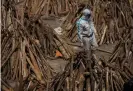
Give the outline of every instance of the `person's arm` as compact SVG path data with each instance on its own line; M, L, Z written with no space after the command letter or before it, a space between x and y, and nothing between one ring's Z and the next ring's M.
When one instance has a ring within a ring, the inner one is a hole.
M98 35L96 30L94 26L94 24L95 23L91 22L91 29L94 33L93 41L93 45L96 47L98 47L97 41Z
M91 23L90 23L92 31L97 35L97 32L93 22L92 20Z
M77 23L78 35L79 38L82 43L82 35L83 29L83 25L79 23Z
M90 25L93 32L95 33L95 30L94 23L91 21Z

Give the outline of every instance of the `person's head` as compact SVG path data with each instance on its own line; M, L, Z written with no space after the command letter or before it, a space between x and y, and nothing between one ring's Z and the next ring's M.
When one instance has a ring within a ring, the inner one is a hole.
M89 19L91 16L91 10L87 9L84 9L83 11L83 15L87 18Z
M124 84L124 87L123 91L133 91L133 78L129 80L129 81Z

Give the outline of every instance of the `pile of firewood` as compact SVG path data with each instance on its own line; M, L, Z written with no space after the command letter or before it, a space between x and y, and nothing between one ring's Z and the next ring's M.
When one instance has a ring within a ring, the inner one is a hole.
M57 50L59 50L62 54L64 58L68 58L73 54L72 47L68 45L66 41L70 41L60 36L58 36L56 32L49 25L44 23L41 19L40 13L36 13L31 17L27 8L23 7L29 3L29 2L25 1L21 2L17 2L13 0L8 2L8 0L2 2L2 32L1 30L2 46L1 50L2 56L1 66L2 72L1 70L2 78L2 89L6 91L9 90L14 89L17 91L31 90L36 89L36 90L45 88L48 89L48 86L54 76L56 75L55 72L50 66L47 61L47 59L51 57L55 57L56 51ZM43 11L38 11L41 12Z
M70 12L75 12L78 8L78 2L80 1L76 0L22 0L20 1L16 0L12 0L14 1L16 6L23 6L21 7L17 7L20 9L26 8L29 16L31 16L29 17L36 15L34 14L39 14L47 17L52 16L58 17L59 16L66 15Z
M120 1L115 0L111 1L110 0L102 1L98 0L92 1L94 0L89 0L88 2L89 6L88 8L92 10L92 14L95 27L97 32L96 33L97 39L99 43L99 45L106 43L114 43L119 40L126 36L131 30L133 26L133 1L131 0L125 0L127 1L119 0ZM76 20L80 18L82 16L81 13L84 8L87 8L87 6L83 5L82 6L78 8L77 12L74 14L69 14L66 20L62 26L63 29L65 30L64 35L67 35L65 36L70 37L72 42L76 42L78 39L77 35Z
M131 51L131 41L129 41L126 37L125 40L119 42L116 46L113 53L112 54L109 59L110 60L105 60L105 59L101 57L99 60L96 56L97 55L93 55L93 57L91 61L87 61L85 57L86 54L83 52L79 53L77 56L72 58L70 62L66 67L65 71L62 74L58 75L57 76L51 85L49 89L49 91L123 91L123 84L129 80L131 78L133 78L133 70L132 72L133 64L133 51Z
M47 56L55 56L55 52L58 48L56 42L55 44L55 39L58 40L55 33L54 34L54 29L53 29L46 24L45 24L40 20L38 18L39 15L35 15L35 17L31 18L30 19L26 10L20 10L17 6L13 5L15 4L13 0L11 1L5 1L3 2L2 11L3 12L2 17L2 27L1 36L2 40L1 49L2 58L1 64L2 84L2 88L4 91L8 91L12 89L16 91L20 91L29 90L34 91L31 89L40 89L41 83L46 89L51 79L55 74L53 69L51 68L47 62Z
M38 89L40 88L36 86L40 86L40 84L43 84L45 88L46 87L50 80L54 75L54 71L49 65L47 62L46 57L46 55L53 56L56 54L54 53L57 47L54 41L53 36L54 36L53 29L46 25L41 22L37 21L31 21L26 18L24 18L24 24L22 24L22 21L17 17L17 13L12 11L13 7L14 6L10 6L10 15L12 16L7 18L11 19L11 23L8 27L7 25L8 21L7 23L6 19L2 21L6 22L3 25L2 34L2 44L1 49L2 57L1 65L2 83L2 89L5 91L9 91L10 88L16 89L16 91L24 91L25 89L29 91L30 90L34 89L34 88ZM19 83L17 88L17 85L13 86L12 85L12 84L16 84ZM26 86L27 88L24 87Z
M75 23L77 19L81 16L81 11L87 6L82 4L78 7L79 0L25 0L21 1L17 0L2 0L2 24L1 39L2 37L1 46L1 52L2 56L1 61L2 88L3 91L41 91L45 90L50 91L75 91L79 90L84 91L87 89L89 91L96 91L94 90L103 91L101 90L110 91L121 91L123 85L127 80L133 76L132 68L133 68L132 62L133 58L133 47L132 45L133 41L131 29L132 29L132 17L130 13L132 13L132 0L129 2L128 0L124 1L117 1L117 0L109 2L110 1L90 0L87 3L92 7L94 16L94 21L99 39L99 44L108 43L113 43L117 40L120 41L117 45L109 60L105 60L105 59L101 57L100 60L93 54L93 58L89 63L85 58L85 53L80 53L75 56L72 44L77 40L77 33ZM50 66L46 60L50 57L55 57L56 50L58 50L62 53L63 57L68 59L72 57L72 58L66 68L62 74L56 74L54 70ZM41 19L42 14L47 15L45 16L56 15L54 16L66 15L67 18L63 24L61 28L65 29L64 35L58 35L49 25L44 23ZM123 8L121 7L125 4ZM111 13L111 17L109 17Z

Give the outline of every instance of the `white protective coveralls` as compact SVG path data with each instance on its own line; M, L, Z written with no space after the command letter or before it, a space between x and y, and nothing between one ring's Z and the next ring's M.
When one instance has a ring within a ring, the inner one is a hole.
M91 19L91 11L89 9L85 9L84 11L83 9L83 16L78 20L76 24L77 24L78 34L80 40L83 44L83 46L85 50L87 53L87 58L90 58L87 60L90 60L92 54L91 53L91 47L98 47L98 45L95 37L94 30L95 29L94 26L93 21ZM88 16L89 14L89 18Z

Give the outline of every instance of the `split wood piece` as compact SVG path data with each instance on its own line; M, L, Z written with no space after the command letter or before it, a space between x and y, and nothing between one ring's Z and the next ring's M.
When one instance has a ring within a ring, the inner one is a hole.
M43 85L44 83L44 81L42 77L42 74L38 66L35 58L30 48L29 47L28 45L29 56L30 54L30 60L27 56L27 60L30 65L31 65L32 69L35 73L37 77L37 81L38 79ZM31 62L30 63L30 61L31 61Z
M104 28L102 37L99 44L100 46L102 44L107 30L107 24Z

